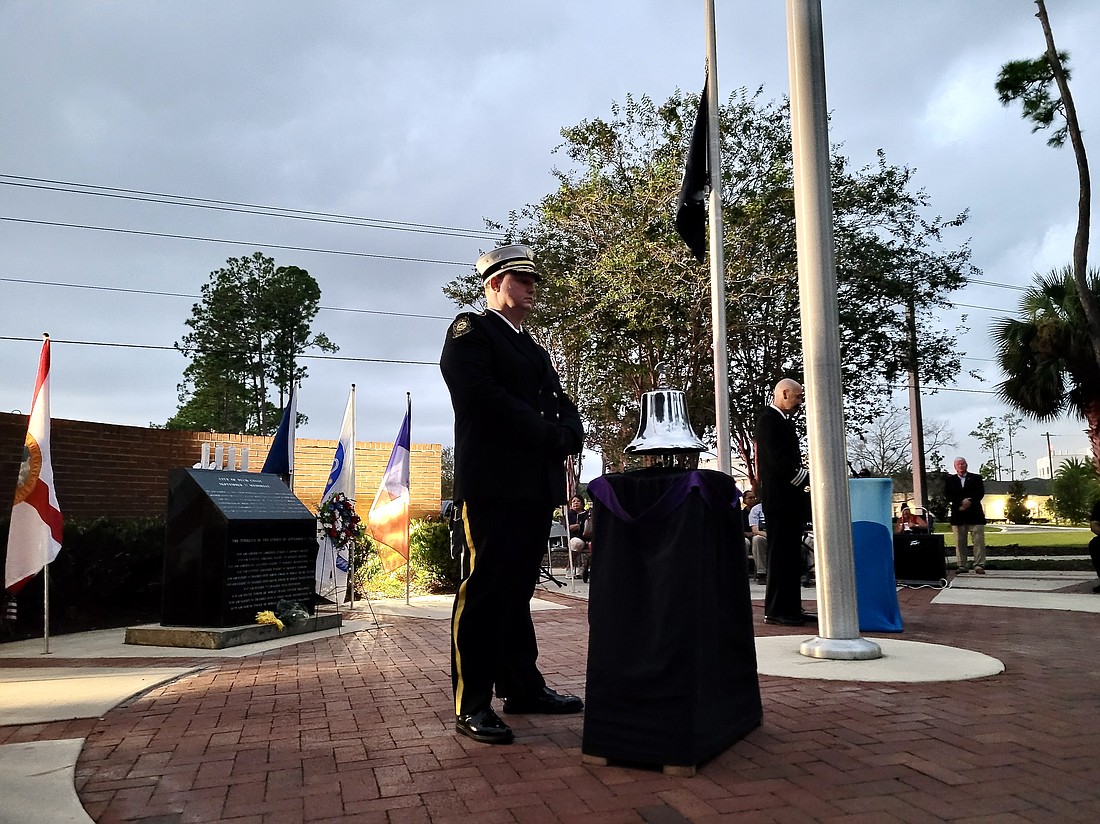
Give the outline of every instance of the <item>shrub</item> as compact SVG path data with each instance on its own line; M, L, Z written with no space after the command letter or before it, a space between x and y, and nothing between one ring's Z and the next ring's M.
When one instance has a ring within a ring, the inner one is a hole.
M61 552L49 566L50 606L50 631L57 634L159 621L164 557L165 525L161 518L98 518L65 520ZM43 591L45 576L40 572L17 595L18 619L15 628L7 628L15 637L33 637L43 632ZM7 521L0 526L6 537Z
M411 567L413 577L408 585L409 592L418 594L454 591L460 581L460 561L450 558L450 540L448 523L437 517L414 521L410 527L410 550L411 562L409 566L403 565L389 574L383 571L381 561L375 552L368 557L363 589L374 595L398 597L405 595L407 570Z
M461 581L460 560L451 558L450 532L448 523L439 518L428 518L416 522L410 533L411 554L418 579L422 580L430 591L453 591Z
M1092 506L1096 500L1100 498L1100 480L1092 463L1077 459L1071 459L1062 464L1058 470L1052 483L1052 495L1051 506L1057 516L1072 523L1087 523Z
M1005 511L1006 520L1014 524L1027 524L1031 522L1030 512L1025 504L1027 496L1021 481L1014 481L1010 486Z
M941 495L932 495L928 501L928 508L938 521L945 521L949 513L949 504L945 496Z

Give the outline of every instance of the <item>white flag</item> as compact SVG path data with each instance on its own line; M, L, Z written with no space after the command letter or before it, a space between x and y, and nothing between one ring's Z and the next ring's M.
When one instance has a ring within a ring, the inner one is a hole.
M355 387L353 383L345 410L340 436L329 477L321 497L322 507L335 493L343 493L354 505L355 495ZM346 590L350 565L349 546L336 548L327 538L321 538L315 569L315 591L323 597L341 601Z
M353 384L346 407L339 440L330 472L322 497L322 502L326 501L331 494L342 493L351 501L355 501L355 388Z

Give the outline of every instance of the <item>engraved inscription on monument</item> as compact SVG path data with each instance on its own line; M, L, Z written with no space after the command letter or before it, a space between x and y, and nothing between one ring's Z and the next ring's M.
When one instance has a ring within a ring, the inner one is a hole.
M308 605L312 589L316 552L316 540L307 545L293 536L276 535L267 537L242 537L230 539L230 555L226 578L226 605L231 612L243 611L252 615L259 610L272 609L279 600L285 599Z

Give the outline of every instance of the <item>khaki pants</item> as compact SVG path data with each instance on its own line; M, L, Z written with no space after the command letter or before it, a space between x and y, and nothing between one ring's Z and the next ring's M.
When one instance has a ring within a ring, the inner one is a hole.
M768 561L767 556L768 550L767 539L765 536L753 535L751 543L752 553L755 564L756 576L763 576L766 574Z
M974 568L984 567L985 557L984 524L963 524L951 526L953 536L955 541L957 565L960 570L965 569L967 564L968 550L968 535L973 545L974 553Z

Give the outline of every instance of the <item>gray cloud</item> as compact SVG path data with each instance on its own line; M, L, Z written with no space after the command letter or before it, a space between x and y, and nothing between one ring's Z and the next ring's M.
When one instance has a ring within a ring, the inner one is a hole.
M80 2L67 2L0 4L0 108L0 173L475 229L549 192L560 128L607 113L627 92L663 100L676 88L698 91L703 71L702 3L515 3ZM823 4L832 135L856 165L870 163L881 146L891 162L914 167L940 215L970 209L974 261L988 281L1027 286L1035 269L1068 262L1076 202L1076 174L1070 149L1054 152L1018 116L996 103L992 85L1001 62L1042 52L1042 35L1029 0L901 4L852 0ZM439 290L461 267L265 248L262 243L470 263L491 241L286 220L2 186L0 213L9 217L243 241L242 246L0 221L6 277L193 294L226 259L259 249L318 277L325 305L450 317L455 311ZM0 283L0 324L9 336L169 346L183 334L190 299ZM175 352L57 344L54 351L53 412L58 416L139 425L172 415L184 360ZM305 437L336 437L349 383L359 385L360 437L391 439L408 390L414 394L414 440L450 442L450 412L437 367L319 360L312 362L300 406L311 418ZM787 59L783 3L718 3L720 91L763 85L768 98L787 93ZM447 321L323 311L318 322L351 357L435 362ZM1072 52L1078 108L1086 130L1100 118L1093 79L1100 74L1090 36L1100 30L1100 9L1087 0L1050 3L1058 45ZM0 340L0 408L29 407L38 343ZM1006 411L988 394L942 393L928 400L926 416L949 417L964 453L976 454L965 436L981 417ZM987 334L992 311L966 310L972 331L962 343L975 367L996 383ZM974 285L959 296L961 302L1012 311L1019 292ZM1046 447L1037 424L1021 438L1030 471ZM1063 421L1055 448L1084 448L1079 422Z

